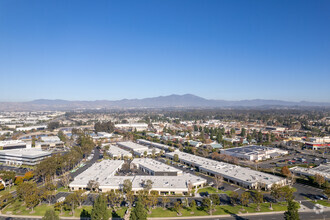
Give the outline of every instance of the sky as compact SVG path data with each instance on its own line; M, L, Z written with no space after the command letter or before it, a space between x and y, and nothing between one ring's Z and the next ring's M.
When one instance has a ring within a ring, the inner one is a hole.
M163 95L188 93L211 99L235 100L254 99L273 99L293 101L315 101L330 102L330 1L326 0L241 0L133 0L99 1L71 0L0 0L0 101L27 101L37 99L94 100L113 100L152 97Z

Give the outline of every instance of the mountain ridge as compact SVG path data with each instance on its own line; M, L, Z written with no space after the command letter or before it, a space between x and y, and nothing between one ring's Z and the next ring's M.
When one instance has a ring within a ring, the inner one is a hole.
M0 111L22 111L51 110L66 110L87 109L106 108L104 109L121 108L227 108L232 107L236 108L241 107L319 107L330 107L330 103L324 102L315 102L301 101L297 102L277 100L267 99L257 99L233 101L213 99L208 99L191 94L186 94L180 95L176 94L172 94L167 96L161 96L138 99L105 100L83 101L84 100L73 101L58 99L40 99L24 102L0 102Z

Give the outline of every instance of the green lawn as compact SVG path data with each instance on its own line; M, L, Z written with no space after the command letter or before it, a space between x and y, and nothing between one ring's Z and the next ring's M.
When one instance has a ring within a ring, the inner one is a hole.
M317 202L313 201L311 201L315 204L320 204L324 206L330 207L330 201L324 200L318 200Z
M237 206L225 205L215 206L215 211L211 214L216 215L234 214L243 213L253 213L257 212L256 209L256 204L251 204L247 207L243 207L238 205ZM177 213L171 209L171 208L163 210L165 209L159 207L159 208L152 209L152 213L147 215L149 216L147 217L178 217ZM270 204L268 203L262 203L260 206L260 212L282 211L286 211L287 207L285 202L280 202L282 203L273 204L272 206L273 210L269 210ZM191 208L185 208L181 210L182 216L205 216L210 215L200 207L196 207L196 208L192 210Z
M57 192L69 192L69 189L67 188L61 187L57 189Z
M208 192L210 194L224 194L222 193L229 195L233 192L229 190L227 191L218 190L217 192L216 188L212 187L206 187L201 189L200 190L199 188L197 192L199 193L203 193Z
M12 186L11 185L10 190L8 186L7 189L0 191L0 196L4 195L5 193L10 192L16 191L17 187L17 185L13 185L15 186Z
M164 210L163 208L159 207L158 208L152 209L152 213L147 215L149 216L147 217L176 217L178 216L176 212L171 209L172 208L166 209ZM204 216L208 215L208 213L201 209L199 209L198 207L193 210L186 208L185 208L181 210L182 216ZM190 213L195 212L192 214Z
M34 208L34 212L32 214L32 210L28 209L24 206L22 202L21 202L17 200L15 202L9 205L4 209L2 211L3 214L10 214L23 215L42 216L44 215L47 209L51 209L54 207L51 205L43 204L39 205ZM76 208L74 213L74 217L80 217L82 211L84 210L91 214L92 206L83 206L80 208ZM117 212L112 213L112 209L108 209L109 215L115 217L123 217L125 212L127 208L125 206L124 208L120 208L115 211ZM63 211L61 215L59 212L56 213L60 214L60 216L65 217L71 217L72 215L69 210L67 211L66 212L63 208Z

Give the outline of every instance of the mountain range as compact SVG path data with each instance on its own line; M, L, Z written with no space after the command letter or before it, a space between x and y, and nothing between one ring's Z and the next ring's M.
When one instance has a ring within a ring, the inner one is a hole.
M231 101L221 100L207 99L191 94L179 95L173 94L173 95L139 99L125 99L113 101L107 100L85 101L72 101L56 99L57 100L41 99L25 102L0 102L0 111L28 111L51 110L66 110L89 109L110 109L133 108L251 108L256 107L273 108L278 107L282 108L295 107L330 107L330 103L322 102L309 102L303 101L299 102L295 102L276 100L271 100L257 99L249 100Z

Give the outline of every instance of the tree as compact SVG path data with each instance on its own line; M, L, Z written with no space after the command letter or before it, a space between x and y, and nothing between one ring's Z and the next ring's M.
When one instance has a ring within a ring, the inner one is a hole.
M5 192L0 198L0 209L4 208L5 206L13 201L13 195L9 192Z
M320 174L316 174L315 177L315 184L316 182L319 186L320 187L326 182L325 178L321 175Z
M141 201L139 201L136 203L136 207L132 210L130 217L130 220L146 220L147 218L147 211L142 204Z
M48 122L47 128L52 131L55 129L60 127L62 125L58 122L50 122L49 124Z
M47 188L44 192L43 198L45 198L47 200L49 205L50 205L51 201L55 196L55 192L52 190L47 190Z
M19 176L18 175L15 179L15 185L19 185L23 183L23 177Z
M211 215L212 209L212 203L211 199L206 197L206 199L205 197L202 201L203 207L205 211L210 213Z
M70 193L65 199L64 203L66 207L66 209L70 209L71 210L71 214L74 215L74 211L76 206L78 203L78 202L76 197L77 196L72 193Z
M220 199L218 194L211 194L210 197L211 200L214 205L220 205Z
M330 199L330 188L326 188L324 191L324 193L328 198L329 201Z
M27 181L33 178L34 176L33 172L31 171L29 171L25 173L24 178L23 176L24 181Z
M245 137L246 135L246 131L244 127L243 129L242 127L240 136Z
M233 191L232 193L231 191L230 198L231 203L234 207L236 205L239 198L239 194L237 192Z
M163 208L165 209L167 204L170 202L169 198L168 198L164 196L165 197L162 197Z
M173 159L176 163L177 162L179 161L179 157L178 154L174 154Z
M131 192L132 188L132 181L129 179L125 179L123 183L123 192L126 193Z
M254 202L256 203L257 207L256 206L256 211L260 211L260 204L263 203L263 195L260 191L256 191L253 195L253 197L252 197Z
M196 208L196 204L195 200L192 200L190 204L191 209L194 210Z
M93 207L91 213L91 220L108 220L109 218L110 217L107 209L107 205L105 201L104 197L105 196L99 195L93 205Z
M75 200L78 202L80 208L81 206L82 208L82 203L87 199L87 195L84 190L79 190L77 191L76 191L73 193L76 198Z
M45 213L45 214L42 219L43 220L57 220L61 219L59 217L54 210L55 209L48 209Z
M95 123L94 128L96 133L97 132L106 132L111 133L113 132L115 128L114 124L110 121L106 122L102 122L104 123L99 122Z
M158 191L151 191L150 194L151 194L148 199L149 199L150 203L150 206L155 207L157 205L158 201L159 194Z
M91 191L96 190L94 191L98 191L99 185L99 183L98 182L94 180L90 180L87 185L87 188L91 190Z
M134 193L131 191L130 191L126 193L126 198L129 203L129 206L131 206L134 201Z
M156 150L154 149L152 149L152 158L155 158Z
M299 205L297 202L293 201L293 199L289 199L288 202L288 209L284 214L284 218L287 220L299 220L300 218L298 213Z
M222 186L223 182L223 177L220 175L215 175L214 181L215 180L216 191L218 192L219 188Z
M106 193L106 198L109 205L109 207L114 207L115 203L115 195L114 191L110 191Z
M242 206L247 206L249 204L250 194L249 192L244 192L243 194L242 192L240 199Z
M62 142L66 142L67 140L67 139L64 133L62 133L64 132L60 130L58 133L59 140L60 139Z
M37 205L38 205L39 201L38 188L36 187L37 188L32 188L28 193L25 199L26 206L31 209L32 209L33 212L33 208Z
M281 187L281 193L283 197L284 197L286 201L293 200L293 196L294 188L291 187L287 185L283 187Z
M277 184L273 184L271 188L271 192L270 193L273 198L277 201L281 196L281 187Z
M291 174L291 172L287 166L285 166L281 168L281 172L284 176L289 177Z
M152 188L153 182L149 179L145 181L143 181L143 184L142 184L145 191L149 192Z
M179 216L180 215L181 215L182 204L181 203L177 201L177 202L174 203L174 205L173 210L177 212Z
M70 181L71 178L69 174L64 174L61 179L62 180L60 180L62 185L66 188L68 188Z
M33 182L23 182L22 184L18 185L17 190L17 194L20 199L24 201L27 207L32 209L33 212L33 208L38 204L39 200L39 195L38 191L37 184Z
M137 192L138 196L137 194L138 199L141 203L142 205L146 207L148 204L148 199L147 194L148 196L148 191L144 190L140 190Z

